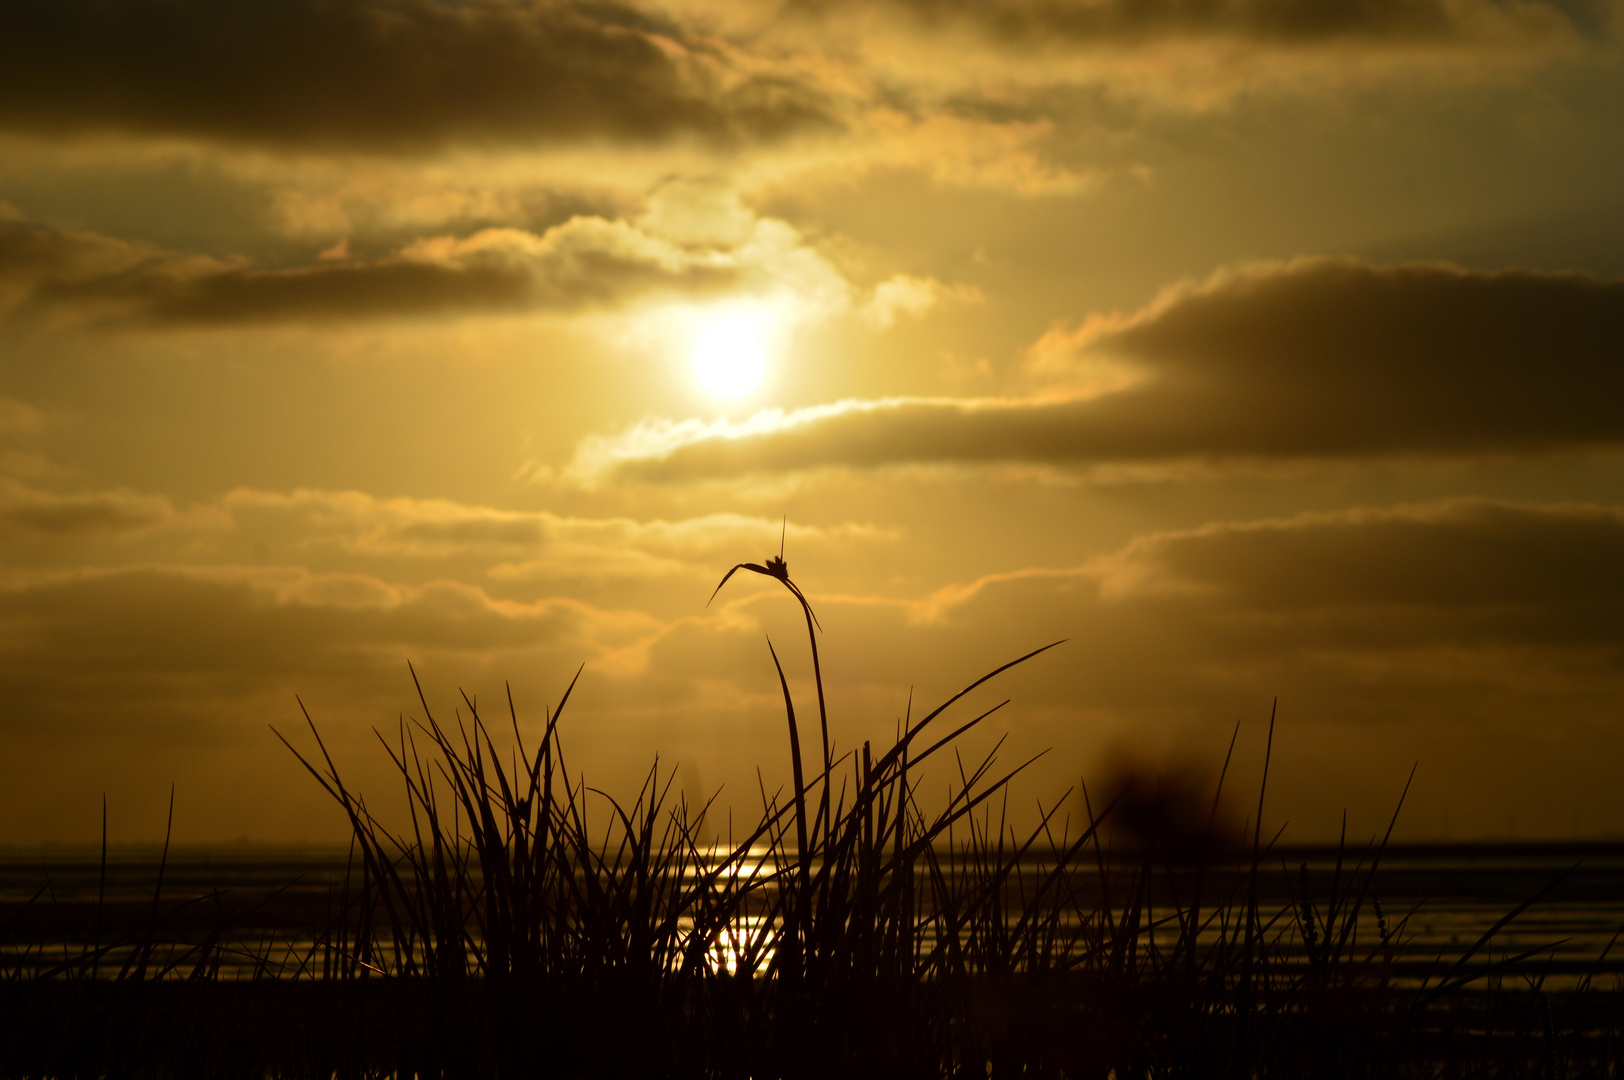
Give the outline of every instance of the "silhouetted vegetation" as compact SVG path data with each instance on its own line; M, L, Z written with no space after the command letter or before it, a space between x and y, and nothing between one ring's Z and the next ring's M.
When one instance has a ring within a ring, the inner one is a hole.
M1446 964L1406 955L1406 912L1385 911L1372 887L1388 841L1334 850L1328 871L1282 866L1260 826L1266 782L1244 831L1220 826L1216 791L1205 815L1191 795L1116 786L1077 829L1053 809L1023 835L1008 828L1003 804L1018 769L1001 771L994 752L952 770L958 781L942 805L918 797L920 769L950 753L989 713L949 722L949 710L973 689L1044 649L1002 665L902 729L891 747L832 757L818 672L821 757L803 761L800 725L781 666L793 790L761 794L763 814L744 834L718 838L657 766L628 802L594 791L567 769L560 729L570 693L546 714L541 738L527 745L514 710L493 726L470 699L449 723L429 712L385 741L410 807L406 827L387 827L348 786L312 724L313 754L288 745L350 819L353 867L302 952L282 956L233 934L245 913L216 894L176 906L163 898L163 864L146 918L109 923L105 904L65 913L45 887L0 914L8 958L0 989L0 1072L7 1076L524 1077L1325 1077L1616 1077L1624 1060L1618 990L1596 984L1605 957L1555 991L1540 951L1488 961L1494 935L1536 895ZM780 560L752 569L783 581L803 607L815 651L815 617ZM1102 824L1120 818L1127 850L1102 837Z

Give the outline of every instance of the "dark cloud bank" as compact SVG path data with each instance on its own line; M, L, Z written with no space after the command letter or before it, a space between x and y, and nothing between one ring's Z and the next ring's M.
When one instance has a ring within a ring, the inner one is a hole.
M1393 648L1445 640L1458 644L1498 642L1533 646L1624 645L1624 549L1624 515L1618 508L1587 505L1536 506L1462 499L1384 509L1358 509L1275 521L1217 524L1194 530L1150 535L1134 542L1107 562L1106 590L1187 609L1208 609L1233 629L1236 621L1248 621L1274 635L1277 649L1333 642L1342 647Z
M713 51L632 8L612 3L505 3L487 0L454 3L420 0L11 0L0 6L0 127L46 133L107 130L213 138L296 148L408 152L450 143L506 143L601 138L643 142L687 135L722 142L768 138L829 121L810 93L792 82L736 76Z
M279 271L147 250L108 237L55 230L31 223L0 221L0 315L23 321L46 316L116 325L219 325L426 316L464 312L576 310L614 304L644 292L661 289L696 294L724 288L737 280L734 269L695 260L675 263L652 245L600 221L583 219L582 227L561 226L553 241L515 230L493 230L465 241L443 240L419 252L370 260L344 260Z
M832 466L869 467L891 464L1023 462L1073 464L1216 459L1541 451L1624 441L1624 282L1575 274L1520 271L1485 273L1432 264L1384 267L1326 258L1222 276L1205 285L1177 290L1132 317L1095 325L1078 335L1081 355L1125 361L1144 374L1128 389L1081 400L859 402L789 415L782 422L749 430L695 427L637 445L628 439L617 463L623 475L665 480Z
M1197 529L1147 533L1123 547L1070 569L1041 568L990 576L935 610L922 635L901 629L886 641L883 651L916 650L917 661L947 655L973 667L993 642L1071 640L1064 663L1033 671L1045 705L1064 715L1081 708L1115 716L1131 730L1177 716L1211 734L1221 755L1228 724L1213 719L1238 702L1264 710L1277 694L1293 725L1350 724L1360 729L1401 719L1415 734L1510 729L1547 733L1572 754L1584 729L1616 738L1619 694L1624 691L1624 578L1615 571L1624 555L1624 512L1617 506L1512 503L1462 499L1248 521L1217 522Z

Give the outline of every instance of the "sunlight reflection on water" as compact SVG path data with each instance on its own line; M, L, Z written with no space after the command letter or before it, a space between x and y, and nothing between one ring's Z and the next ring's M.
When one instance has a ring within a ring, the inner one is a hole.
M732 975L758 973L769 969L776 953L773 944L777 928L764 917L746 916L733 924L720 929L712 940L706 953L706 964L711 972Z

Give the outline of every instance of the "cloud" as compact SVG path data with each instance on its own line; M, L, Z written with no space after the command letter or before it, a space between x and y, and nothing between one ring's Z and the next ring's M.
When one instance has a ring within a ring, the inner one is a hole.
M1043 109L1015 108L977 110L966 108L967 99L981 93L980 86L968 91L957 85L928 91L929 78L915 74L911 77L921 84L912 92L922 100L903 106L887 100L884 91L876 95L881 101L865 109L853 126L860 136L840 145L834 155L820 162L814 151L804 151L791 161L793 167L847 182L856 171L920 170L941 186L1000 190L1032 197L1076 196L1098 189L1110 174L1109 168L1063 160L1054 153L1058 117ZM938 53L932 50L925 64L933 77L942 67ZM1007 80L997 80L1018 99L1025 95ZM946 100L932 103L933 97L945 93Z
M642 421L613 436L589 436L581 442L564 474L565 479L589 486L612 477L658 481L680 480L836 466L871 467L906 461L967 460L962 448L963 429L977 426L982 417L1007 426L1013 416L1043 419L1049 414L1042 406L1013 399L959 399L936 397L897 397L871 400L854 399L793 410L765 409L740 422L723 417L714 421L653 419Z
M941 302L977 303L985 300L982 293L973 286L944 284L932 276L918 277L905 274L896 274L875 286L871 298L858 312L858 317L874 329L887 329L903 318L918 318Z
M1505 711L1492 697L1495 686L1556 701L1567 695L1602 703L1624 688L1624 582L1616 570L1624 556L1624 507L1583 504L1523 504L1474 499L1452 499L1418 504L1309 513L1271 520L1212 523L1195 529L1153 532L1073 567L1030 567L948 585L905 606L910 625L951 635L961 628L995 639L1018 627L1028 635L1072 636L1088 659L1088 697L1138 709L1221 701L1224 688L1244 684L1314 695L1348 718L1381 716L1394 708L1420 716L1451 699L1487 714ZM1163 673L1147 684L1147 663Z
M1016 700L1009 736L1073 762L1122 737L1141 745L1204 746L1221 758L1232 724L1243 718L1256 739L1277 694L1295 782L1293 821L1309 806L1334 837L1341 806L1369 811L1370 777L1391 777L1395 793L1411 763L1420 756L1427 799L1455 807L1456 817L1505 797L1470 767L1451 777L1459 761L1472 758L1569 806L1561 779L1595 753L1616 751L1618 702L1624 699L1624 582L1615 571L1624 555L1624 506L1455 500L1212 523L1198 528L1155 531L1070 565L1032 565L943 585L921 596L811 595L829 635L819 643L844 746L857 716L890 720L916 684L915 702L936 700L995 663L1052 640L1069 639L1063 649L1002 679L996 693ZM704 663L685 643L709 630L705 648L720 648L722 634L696 625L651 651L650 676ZM719 597L725 612L770 617L774 595ZM1318 787L1342 772L1361 780L1330 796ZM1063 763L1046 775L1058 791L1077 776ZM1554 813L1544 827L1570 828ZM753 659L740 650L741 673Z
M174 520L177 513L169 499L122 490L67 494L38 490L10 480L0 479L0 536L42 538L58 541L75 537L106 537L140 533Z
M487 145L611 141L646 143L689 137L726 145L772 138L832 123L813 92L793 80L740 70L716 44L624 4L421 0L255 0L226 4L195 0L18 0L0 7L0 127L48 134L117 131L141 135L194 137L289 149L413 153L452 144Z
M846 401L787 412L767 410L741 422L646 421L616 436L584 440L568 474L586 484L617 476L656 482L834 467L867 468L906 463L1080 465L1188 460L1303 459L1405 454L1522 453L1617 443L1624 439L1624 366L1618 362L1617 342L1624 339L1624 282L1578 274L1515 270L1483 273L1435 263L1379 267L1348 259L1308 259L1220 273L1204 283L1173 288L1136 314L1089 318L1075 331L1051 331L1034 351L1036 373L1059 385L1039 396L973 399L907 397Z
M842 747L887 735L913 684L932 702L994 665L1053 638L1072 637L1065 650L999 681L1018 706L996 723L1024 749L1061 743L1063 761L1035 783L1048 795L1064 789L1076 758L1118 731L1144 738L1181 732L1221 751L1232 719L1281 693L1286 744L1353 748L1347 769L1407 768L1411 733L1512 732L1531 753L1554 721L1611 732L1624 677L1624 585L1614 571L1624 553L1624 509L1454 500L1156 531L1072 566L1028 567L899 598L813 593L828 634L821 640L834 732ZM109 739L139 749L104 775L172 753L184 795L221 762L257 775L276 748L260 724L297 725L296 692L352 755L368 728L417 711L403 661L413 659L438 704L458 685L500 697L503 677L518 679L521 718L540 711L526 682L551 700L581 660L589 665L571 737L592 746L591 776L646 767L645 754L699 758L750 798L753 765L782 766L781 704L761 633L795 642L797 612L780 592L731 588L706 612L701 588L676 617L556 595L516 601L461 581L397 581L372 570L322 571L290 566L164 564L14 577L0 585L0 675L9 696L0 737L49 762ZM320 516L331 534L376 515L410 536L413 523L484 518L478 508L358 498L342 493L240 494L229 500L242 529L254 513ZM680 522L580 521L565 527L635 537L645 553L709 545L736 528L738 544L759 546L775 522L721 516ZM1595 750L1584 738L1563 738L1550 772ZM70 772L69 789L92 805L106 778ZM795 692L809 695L804 652L784 653ZM282 805L300 806L304 788L266 782ZM1356 736L1392 720L1377 751ZM44 780L20 777L23 793Z
M152 253L120 240L94 234L56 230L11 217L0 217L0 312L18 306L44 283L112 277L126 272L152 258Z
M0 665L10 683L30 671L29 683L47 675L140 680L192 676L251 682L264 677L321 668L330 660L347 657L366 668L373 654L477 654L559 647L577 662L648 634L658 624L640 612L606 610L565 597L522 602L493 598L477 587L446 581L404 586L362 573L319 573L295 567L148 567L109 571L82 571L0 588L0 625L7 629Z
M164 566L183 558L197 571L254 565L256 574L289 564L319 575L394 574L415 587L433 581L552 582L571 596L628 581L677 580L686 595L742 556L776 549L783 535L792 551L825 553L898 540L897 531L855 521L814 524L725 512L676 519L565 515L544 510L511 510L444 499L375 496L359 491L234 489L215 500L178 508L166 497L128 490L54 491L0 475L0 561L9 573L0 574L0 585L38 583L43 575Z
M580 216L540 233L493 227L465 237L436 237L413 242L392 256L368 260L324 260L293 269L261 269L242 263L149 250L95 234L70 233L28 223L0 222L0 311L16 319L90 320L111 325L223 325L273 322L423 317L478 311L579 311L615 305L649 293L708 295L738 284L749 275L751 251L690 250L623 222Z
M1197 411L1234 409L1243 419L1226 433L1222 421L1207 425L1220 453L1304 454L1425 450L1525 449L1616 441L1624 431L1618 412L1605 404L1624 390L1624 366L1617 362L1616 343L1624 329L1624 282L1580 274L1514 270L1481 273L1435 263L1377 267L1347 259L1311 259L1219 275L1204 285L1175 288L1142 312L1118 323L1108 319L1081 328L1077 344L1087 352L1120 357L1154 371L1154 381L1141 392L1146 408L1186 406L1175 422L1198 421Z
M1204 596L1242 611L1311 613L1335 607L1368 608L1398 607L1501 611L1538 606L1567 624L1579 610L1605 617L1580 620L1610 640L1624 640L1624 577L1611 571L1624 559L1624 509L1586 504L1527 505L1469 498L1395 507L1307 513L1284 519L1214 525L1143 536L1096 564L1103 595L1118 600L1164 596Z
M359 492L234 490L213 502L178 510L166 498L119 490L62 495L0 480L0 539L6 571L0 575L0 677L12 703L0 737L60 724L64 738L117 716L169 744L227 730L238 712L286 711L294 690L364 700L370 708L399 695L408 657L436 669L509 676L538 666L568 672L586 660L600 673L627 676L646 666L649 646L667 629L651 579L675 580L682 616L704 619L703 601L721 570L743 556L777 549L781 521L726 512L679 519L588 518L538 511L511 511L438 499L380 498ZM887 531L856 523L790 524L790 554L894 540Z
M1521 86L1533 71L1568 72L1592 62L1610 68L1624 24L1614 0L917 0L789 0L763 37L789 55L814 53L851 88L847 143L843 167L892 165L924 171L939 183L990 187L1029 194L1080 193L1119 179L1161 175L1157 142L1188 140L1185 120L1205 114L1226 130L1239 117L1260 115L1289 100L1311 100L1336 110L1349 94L1378 89L1363 107L1380 109L1392 88L1413 96L1421 86L1444 96L1497 84Z
M219 505L237 532L308 553L321 546L357 555L431 560L457 558L500 561L489 569L493 577L511 580L528 579L637 578L697 575L708 578L740 552L763 550L778 543L783 522L735 513L717 513L675 520L569 516L546 511L512 511L439 499L380 498L358 491L339 492L303 489L288 493L241 489L227 493ZM786 534L791 544L826 548L853 540L873 542L894 539L894 534L871 525L849 522L823 526L790 523Z
M27 436L36 434L44 429L47 423L45 414L35 406L12 398L0 396L0 436Z
M1514 34L1550 34L1566 30L1589 30L1606 19L1604 3L1494 2L1487 0L1176 0L1154 3L1118 0L891 0L891 5L927 26L959 24L973 27L992 40L1014 47L1046 45L1142 44L1156 41L1223 38L1277 45L1297 45L1341 42L1416 44L1434 44L1506 38ZM792 9L825 13L846 7L846 0L794 0Z

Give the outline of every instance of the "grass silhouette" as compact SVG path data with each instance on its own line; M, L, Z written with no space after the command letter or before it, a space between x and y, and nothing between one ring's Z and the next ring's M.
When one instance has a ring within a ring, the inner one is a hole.
M106 826L90 935L53 951L37 928L51 908L51 882L0 918L7 959L0 985L0 1076L509 1077L1155 1077L1618 1076L1624 1057L1618 993L1594 984L1603 960L1572 989L1546 992L1536 950L1484 963L1497 932L1540 897L1520 903L1450 965L1406 956L1407 917L1384 912L1373 886L1392 832L1362 849L1338 844L1329 879L1283 865L1271 885L1274 844L1260 829L1268 765L1246 837L1208 830L1196 844L1151 825L1132 791L1117 792L1072 834L1055 807L1022 835L1004 817L1009 786L1025 766L1000 770L995 749L970 765L959 759L945 804L927 807L918 794L920 770L1002 706L949 725L945 717L969 692L1054 646L1043 646L995 668L900 730L893 745L832 759L813 611L780 558L740 568L781 580L804 611L817 683L822 757L805 769L794 705L775 647L768 645L782 688L794 786L785 798L763 791L761 818L739 835L718 839L657 764L626 802L590 787L567 767L560 725L576 683L546 712L540 741L527 746L511 701L495 730L470 696L449 722L436 718L418 686L424 716L380 740L405 791L408 825L389 828L346 783L307 713L312 752L283 741L350 821L352 867L302 952L281 956L232 934L246 915L217 893L164 905L164 853L146 919L117 927L105 918ZM1138 813L1138 843L1121 850L1101 832L1117 811ZM165 929L207 910L208 928L184 938ZM226 978L227 962L247 958L252 977Z

